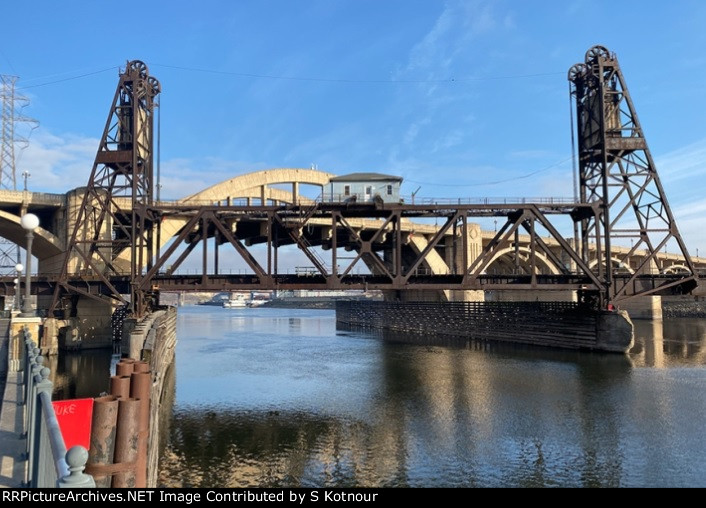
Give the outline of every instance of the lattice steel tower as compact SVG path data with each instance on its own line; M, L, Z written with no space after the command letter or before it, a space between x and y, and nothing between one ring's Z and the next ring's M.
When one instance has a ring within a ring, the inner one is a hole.
M23 149L29 145L28 137L21 136L16 127L22 123L29 124L32 128L36 128L38 124L36 120L23 116L20 111L29 104L29 99L17 94L15 86L18 79L16 76L0 75L0 100L2 111L1 123L0 156L0 189L11 190L17 190L17 167L16 148ZM14 273L15 266L20 260L19 246L10 241L0 237L0 274Z
M50 316L62 306L61 297L69 294L90 297L116 305L128 305L131 313L141 316L149 304L138 287L143 275L143 267L152 267L154 242L153 233L158 219L149 207L153 204L154 179L153 174L153 118L160 87L159 81L149 74L147 66L142 61L133 60L121 71L119 81L94 163L67 246L64 262L50 308ZM70 276L85 272L90 273L101 279L109 290L109 294L93 294L69 283ZM128 277L131 282L131 295L122 295L111 282L112 278Z
M689 253L680 234L658 174L624 77L615 54L602 46L594 46L586 53L585 62L574 65L570 70L568 78L572 85L571 93L576 102L576 128L578 144L580 191L580 202L595 203L601 208L598 217L580 217L580 250L585 261L594 262L598 273L607 283L609 300L616 302L628 297L628 289L646 294L671 287L687 292L697 285L697 276ZM650 290L649 284L639 279L641 274L665 274L669 270L660 254L668 245L685 260L672 282ZM619 280L612 275L621 271L630 272L630 276ZM630 267L630 261L637 253L642 255L637 266ZM629 247L624 243L621 252L613 248L619 242L631 241ZM591 244L595 245L597 254L595 261L590 259Z

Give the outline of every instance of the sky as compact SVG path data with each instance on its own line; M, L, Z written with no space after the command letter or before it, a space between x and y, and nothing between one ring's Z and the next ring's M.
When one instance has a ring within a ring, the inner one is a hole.
M3 9L3 35L0 44L0 73L19 76L18 91L31 101L22 113L39 121L19 159L19 172L30 171L29 190L63 193L87 182L121 69L131 59L141 59L161 83L160 162L162 197L175 199L240 174L268 168L312 167L338 174L370 170L404 176L402 193L428 197L572 197L573 180L568 69L592 46L601 43L617 55L666 193L689 250L706 254L706 239L701 216L706 212L703 179L706 174L706 2L686 0L667 2L580 0L305 0L279 0L115 2L74 0L63 2L37 0L7 4Z

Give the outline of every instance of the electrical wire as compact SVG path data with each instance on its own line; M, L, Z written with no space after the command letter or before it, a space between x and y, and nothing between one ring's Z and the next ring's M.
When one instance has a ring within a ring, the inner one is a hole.
M341 83L360 84L396 84L394 83L406 84L444 83L467 82L526 78L558 75L564 72L558 72L497 76L454 78L417 80L411 79L360 79L332 78L297 76L289 76L238 72L199 68L156 63L151 65L155 67L160 67L193 72L197 72L248 78L300 81L315 82Z
M488 76L455 78L455 77L439 79L365 79L329 78L306 76L289 76L269 74L250 73L199 68L155 63L151 67L160 67L178 70L224 75L244 78L263 79L332 83L365 84L437 84L463 82L473 82L516 79L551 76L562 74L562 72L554 72L510 75ZM36 88L83 78L113 70L119 70L120 66L116 65L95 71L36 84L18 87L18 90L22 90ZM42 79L41 77L28 79L24 82Z
M82 78L98 74L112 70L119 69L119 66L114 66L106 68L100 70L60 79L37 84L20 87L18 87L18 90L22 90L40 87L68 81Z
M570 160L574 159L574 155L566 158L551 165L535 171L522 175L494 181L468 184L443 184L428 182L416 181L405 178L405 182L415 183L416 184L437 187L476 187L494 185L520 180L526 179L558 166Z

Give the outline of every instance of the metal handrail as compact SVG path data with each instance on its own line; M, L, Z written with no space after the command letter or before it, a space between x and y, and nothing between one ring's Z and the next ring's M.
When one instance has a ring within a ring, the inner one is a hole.
M95 483L92 476L83 473L88 457L88 452L83 446L75 446L67 451L52 402L53 383L49 379L50 369L43 366L44 360L26 325L21 332L24 340L23 384L24 390L23 404L25 405L24 422L26 442L27 466L26 486L34 488L95 488Z

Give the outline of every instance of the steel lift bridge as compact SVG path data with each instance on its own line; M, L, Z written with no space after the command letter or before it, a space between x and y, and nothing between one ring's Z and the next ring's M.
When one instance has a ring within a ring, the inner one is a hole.
M78 297L89 297L127 308L134 316L143 316L158 300L159 291L217 291L245 289L378 289L392 295L411 290L556 290L577 291L581 300L606 310L629 298L646 295L691 293L699 280L671 211L616 56L601 45L587 51L584 62L572 66L568 75L575 106L579 201L570 203L539 202L456 204L356 203L315 201L306 203L246 205L156 201L155 197L154 144L153 125L160 85L141 61L130 61L122 71L83 200L73 213L76 218L60 272L45 279L54 288L49 316L66 314ZM500 251L518 246L518 234L529 235L527 273L500 275L485 272ZM278 248L295 244L310 259L314 274L278 274ZM435 218L442 224L423 249L412 250L402 223L423 218ZM476 252L470 250L469 217L496 217L499 225L493 239ZM218 255L223 248L231 248L245 260L252 273L236 275L219 273ZM419 269L429 266L429 256L440 247L452 250L455 263L445 274ZM669 242L684 258L683 270L665 274L657 253ZM190 253L200 246L204 265L199 275L180 275L175 272ZM630 274L620 267L639 250L646 252L641 262ZM361 230L350 225L353 219L377 219L378 227ZM183 224L174 237L162 225L177 217ZM561 221L573 224L573 238L567 238L558 231ZM540 258L554 265L550 274L537 269ZM367 274L353 274L353 269L361 261L368 267ZM630 250L611 248L632 241ZM345 258L338 253L343 247L353 255ZM560 255L548 245L550 241L560 246ZM250 247L259 244L259 261Z

